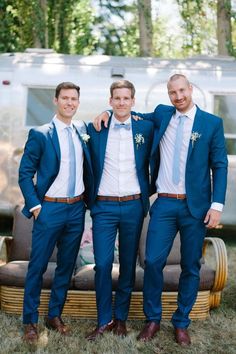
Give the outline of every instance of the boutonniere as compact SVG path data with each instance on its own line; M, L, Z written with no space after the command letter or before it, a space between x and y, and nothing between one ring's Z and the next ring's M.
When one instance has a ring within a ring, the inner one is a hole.
M85 133L84 133L80 135L82 136L81 137L83 141L85 144L89 141L90 137L91 136Z
M194 147L194 143L201 137L201 136L202 135L197 132L192 132L190 139L192 143L192 147Z
M137 133L134 138L136 145L137 149L143 144L144 144L145 141L143 135L141 133Z

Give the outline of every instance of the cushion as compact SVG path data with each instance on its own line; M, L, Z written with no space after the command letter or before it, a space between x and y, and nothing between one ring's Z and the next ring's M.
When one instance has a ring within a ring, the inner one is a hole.
M31 251L32 227L33 229L33 216L30 220L24 216L21 211L23 206L16 206L14 213L13 230L12 234L14 238L10 249L9 260L10 261L20 260L25 261L29 260ZM56 247L50 259L50 261L56 261Z
M0 284L3 285L9 286L24 287L28 266L29 261L13 261L9 263L8 263L0 268ZM43 280L43 288L46 289L50 289L54 275L56 264L55 262L49 262L48 265L46 272L44 273ZM71 286L72 288L72 284L71 282Z
M149 218L149 214L144 220L143 227L140 239L139 248L139 261L140 265L144 268L145 264L145 256L146 240L148 227L150 216ZM174 264L179 264L180 262L180 237L178 232L176 236L171 250L169 255L167 259L167 265Z
M94 268L94 264L88 264L78 269L74 276L74 288L80 290L95 290L94 279L95 273ZM137 266L136 269L136 279L135 284L134 291L142 290L143 282L143 273L144 273L143 269L139 266ZM112 286L113 290L116 290L118 282L119 270L119 264L117 264L113 263L112 274Z

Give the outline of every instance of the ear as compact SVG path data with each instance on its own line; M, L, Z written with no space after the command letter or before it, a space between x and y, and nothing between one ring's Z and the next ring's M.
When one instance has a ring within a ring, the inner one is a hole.
M110 97L109 100L109 105L112 106L112 97Z
M58 101L56 97L54 97L53 99L53 103L56 107Z
M132 100L132 108L135 104L135 96Z

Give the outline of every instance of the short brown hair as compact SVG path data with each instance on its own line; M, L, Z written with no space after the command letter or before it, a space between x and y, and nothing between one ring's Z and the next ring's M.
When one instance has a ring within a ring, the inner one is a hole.
M173 74L169 79L167 83L167 88L169 84L169 83L173 81L177 80L181 78L185 80L188 86L189 84L190 86L190 83L186 76L182 74L176 74L178 73L174 74Z
M110 87L110 94L112 98L113 96L113 92L115 89L122 88L126 88L131 90L131 97L134 98L135 94L135 88L134 86L130 81L126 80L121 80L113 82L111 86Z
M55 98L58 98L61 90L64 89L74 89L77 91L78 95L79 98L80 94L80 87L71 82L64 82L60 83L56 88L55 93Z

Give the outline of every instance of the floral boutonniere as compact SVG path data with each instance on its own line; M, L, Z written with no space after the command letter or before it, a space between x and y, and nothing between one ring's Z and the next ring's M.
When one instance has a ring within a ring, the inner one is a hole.
M192 143L192 147L194 147L194 143L201 137L201 136L202 135L197 132L192 132L190 139Z
M85 133L82 133L81 136L82 139L85 144L89 141L90 137L91 136Z
M134 138L136 145L137 149L143 144L144 144L145 141L143 135L141 133L137 133Z

